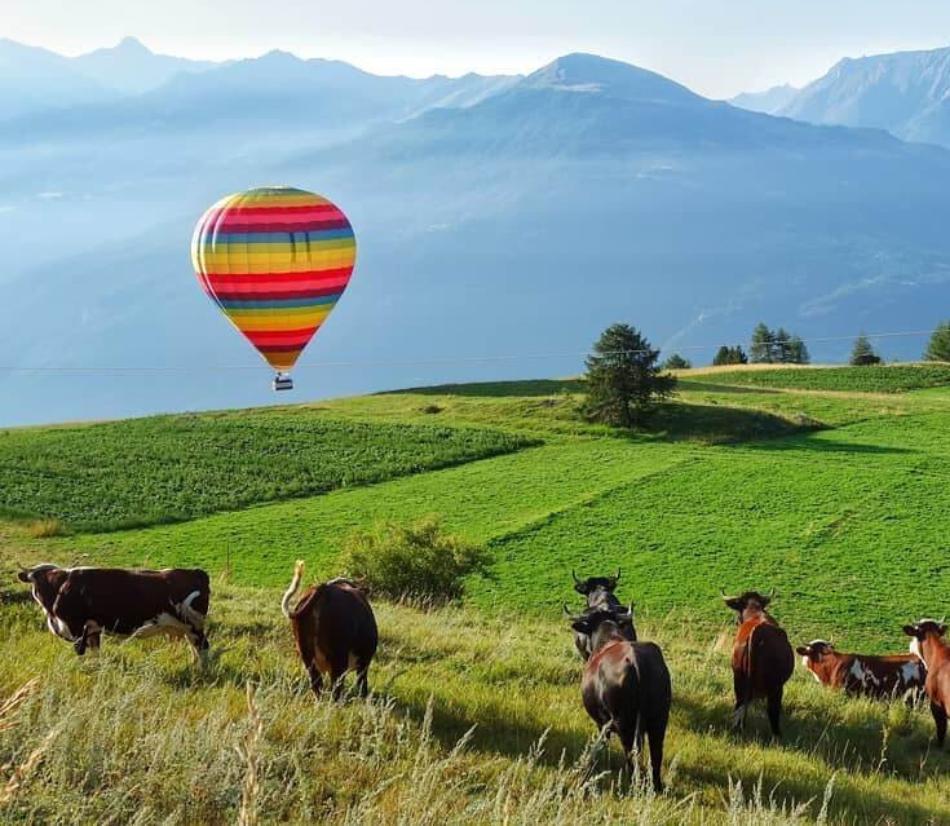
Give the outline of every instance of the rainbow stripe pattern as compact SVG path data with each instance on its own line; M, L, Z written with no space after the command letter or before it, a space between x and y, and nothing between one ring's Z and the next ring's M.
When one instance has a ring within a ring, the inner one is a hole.
M330 201L312 192L286 187L265 187L230 195L210 207L196 224L191 247L193 266L202 288L275 370L287 373L295 364L301 352L326 320L348 284L355 264L356 244L354 232L344 213Z

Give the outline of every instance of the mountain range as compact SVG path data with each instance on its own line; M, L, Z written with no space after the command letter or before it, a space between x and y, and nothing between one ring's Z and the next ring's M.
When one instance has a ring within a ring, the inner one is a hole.
M573 373L601 329L619 319L639 325L654 343L702 363L720 343L743 341L759 319L809 338L932 327L946 315L950 246L942 215L950 178L950 151L901 141L884 130L810 124L709 100L654 72L594 55L569 54L525 77L381 78L343 63L276 53L211 67L185 64L156 86L154 78L136 92L109 87L84 75L101 94L52 95L0 123L0 241L6 253L0 275L0 342L6 366L40 370L0 370L0 425L273 402L266 368L199 290L188 262L191 226L208 205L229 192L267 183L287 183L324 193L345 209L357 232L357 271L333 315L306 352L297 371L298 399L440 382ZM924 341L893 339L884 350L888 358L917 356ZM850 341L813 344L815 358L841 359ZM108 59L142 51L125 40ZM13 111L0 94L0 111Z
M939 144L950 148L950 47L935 50L902 52L841 60L823 76L798 91L789 86L777 87L760 94L741 95L731 100L735 105L818 124L885 129L903 140Z

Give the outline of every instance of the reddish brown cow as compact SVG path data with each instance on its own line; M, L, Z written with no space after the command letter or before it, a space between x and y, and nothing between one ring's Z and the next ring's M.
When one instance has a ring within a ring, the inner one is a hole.
M754 699L766 698L769 722L772 733L776 738L781 737L780 724L784 686L794 671L794 655L785 632L765 610L772 599L755 591L748 591L737 597L723 597L726 605L737 612L739 625L732 654L732 667L734 678L735 708L733 716L733 730L743 729L749 707Z
M102 633L139 638L163 634L187 638L198 655L204 655L209 648L204 629L210 598L209 577L203 570L168 569L159 571L94 568L62 568L48 563L18 572L18 580L31 585L32 596L44 611L50 632L74 644L77 654L83 655L87 647L98 649Z
M944 638L947 631L947 624L930 619L922 619L916 624L903 626L904 632L911 637L910 650L924 662L927 670L927 676L924 688L930 702L930 707L936 726L936 744L942 747L945 741L950 710L950 646Z
M796 648L797 653L802 656L803 663L819 683L845 691L848 695L878 698L903 697L923 690L926 673L923 663L913 654L875 656L837 652L831 643L823 640L815 640L807 645Z
M632 626L632 613L620 616L614 611L596 610L574 618L572 625L574 630L591 638L592 653L587 662L582 681L582 698L586 710L605 737L615 732L620 738L628 764L635 747L638 755L642 756L645 736L649 738L651 771L654 790L662 791L661 771L664 742L671 704L671 679L660 648L652 642L634 642L627 639L621 625L622 621Z
M357 688L362 697L368 694L368 668L378 645L378 632L374 614L364 593L353 583L342 578L310 587L292 609L289 604L299 588L304 566L303 561L297 561L290 585L282 598L281 608L284 614L291 622L299 654L308 673L313 691L318 697L322 688L322 674L329 674L334 699L339 699L342 693L343 677L349 669L357 672Z

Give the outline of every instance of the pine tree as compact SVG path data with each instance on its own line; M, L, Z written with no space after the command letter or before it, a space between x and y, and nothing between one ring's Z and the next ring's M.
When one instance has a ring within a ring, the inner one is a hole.
M744 364L748 363L748 359L740 344L733 347L722 345L715 354L712 364L715 366L738 364Z
M775 346L774 341L775 335L764 323L760 322L755 328L752 335L749 357L752 363L774 363L775 359Z
M784 346L783 363L802 364L810 364L810 354L804 342L798 335L787 338Z
M929 361L937 361L950 362L950 320L940 323L934 331L930 339L924 358Z
M861 333L855 340L849 362L852 366L862 366L880 364L881 358L875 351L865 334Z
M663 364L663 368L667 370L678 370L689 369L692 367L691 362L686 359L677 353L670 356Z
M791 363L793 340L792 335L782 327L780 327L772 333L773 362L782 364Z
M639 425L654 408L657 402L671 395L676 385L675 377L662 371L657 362L659 351L652 349L649 342L634 328L626 324L614 324L607 328L594 346L594 352L586 360L587 399L584 412L590 419L617 426L630 427Z

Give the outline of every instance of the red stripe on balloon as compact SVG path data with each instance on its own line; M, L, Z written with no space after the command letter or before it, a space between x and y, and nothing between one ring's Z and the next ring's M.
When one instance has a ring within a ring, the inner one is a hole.
M305 344L313 335L320 325L292 330L276 331L263 331L243 330L244 334L256 344L288 344L292 343Z
M256 218L254 222L234 221L225 220L215 228L215 235L228 235L233 234L283 232L289 233L304 232L316 232L337 229L350 229L350 223L344 218L329 218L325 220L303 219L296 221L291 221L284 219L277 221L262 221Z
M282 272L266 274L205 273L203 278L213 292L243 292L252 293L259 290L301 289L345 286L351 277L353 266L349 267L297 272Z

